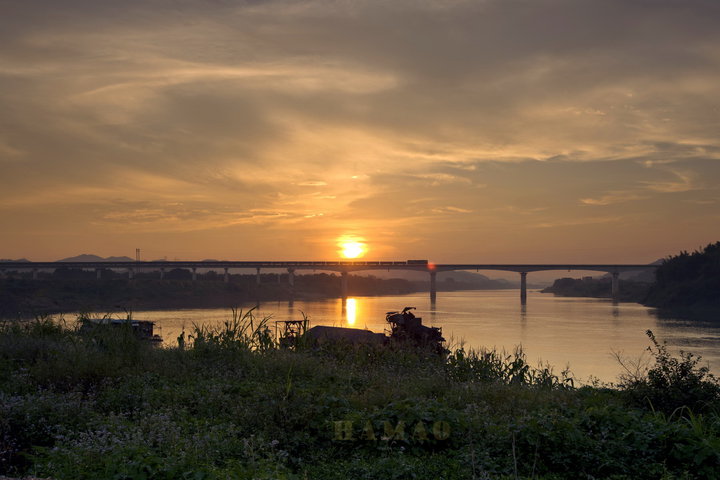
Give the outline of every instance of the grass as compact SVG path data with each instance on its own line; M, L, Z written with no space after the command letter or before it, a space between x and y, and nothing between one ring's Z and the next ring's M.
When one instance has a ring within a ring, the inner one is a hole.
M276 479L407 479L579 479L714 479L720 459L720 420L716 381L688 365L686 356L675 362L654 342L658 370L616 389L589 386L575 388L567 372L556 375L548 366L531 367L520 349L511 353L456 350L446 359L413 350L352 348L346 345L322 350L279 350L267 328L267 319L256 319L252 312L236 312L219 328L195 325L184 348L152 348L121 328L82 334L72 324L47 317L28 322L6 322L0 326L0 474L75 479ZM689 381L703 397L690 408L671 403L688 399L673 394L667 405L653 406L646 398L662 398L662 389L677 381Z

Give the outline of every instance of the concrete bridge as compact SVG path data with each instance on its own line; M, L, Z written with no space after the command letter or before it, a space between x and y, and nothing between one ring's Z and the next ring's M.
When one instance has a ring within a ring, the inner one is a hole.
M289 287L294 288L294 273L299 270L326 271L341 272L341 289L343 298L347 297L348 287L348 276L349 272L380 270L403 270L427 272L429 274L431 299L435 299L437 293L436 276L438 272L453 271L508 271L520 273L520 300L523 305L527 300L527 275L532 272L558 270L577 271L596 271L610 273L612 277L611 288L612 298L617 299L619 292L619 275L624 272L633 271L655 270L659 265L639 264L436 264L422 260L410 260L406 261L148 261L114 262L105 261L85 262L0 262L0 272L23 270L33 271L33 278L36 279L39 270L67 268L80 269L95 269L97 279L101 279L102 269L120 269L127 270L129 279L133 279L138 271L159 271L160 279L163 279L168 269L191 269L193 282L197 279L197 269L224 270L224 282L229 282L229 269L256 269L256 282L260 285L260 273L262 269L286 269L288 273Z

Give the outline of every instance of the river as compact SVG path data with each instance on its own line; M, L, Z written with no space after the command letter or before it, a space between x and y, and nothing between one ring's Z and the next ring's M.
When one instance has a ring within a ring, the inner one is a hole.
M619 355L629 364L651 360L646 348L651 344L645 333L649 329L674 352L682 349L702 356L703 365L709 363L714 374L720 373L720 322L693 322L676 319L660 319L654 310L635 303L614 304L606 299L558 297L529 290L527 306L520 306L518 290L484 290L476 291L439 292L435 304L431 303L427 293L392 296L348 298L345 304L339 299L268 302L260 304L256 311L258 317L273 316L269 324L274 328L274 321L301 319L304 311L312 325L330 325L369 329L381 333L386 327L384 313L413 305L426 325L441 327L451 347L463 344L466 348L493 347L510 351L520 344L531 364L548 363L554 367L556 374L568 366L578 382L587 383L596 378L603 382L616 382L623 368L615 357ZM218 324L232 317L229 309L184 309L186 310L135 311L134 318L155 321L168 345L176 345L176 338L183 329L189 334L193 324ZM254 305L242 305L246 310Z

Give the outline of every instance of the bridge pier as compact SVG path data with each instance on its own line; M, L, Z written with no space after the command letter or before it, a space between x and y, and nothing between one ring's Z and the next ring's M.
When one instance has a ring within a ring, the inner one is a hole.
M288 273L288 283L291 289L294 289L294 271L296 271L292 268L289 268L287 269Z
M524 305L527 303L527 272L520 272L521 277L520 288L520 296L521 304Z
M229 269L230 268L226 267L224 269L224 274L223 279L225 284L229 283Z
M32 272L32 280L37 280L38 276L38 269L33 269Z
M165 272L165 268L163 267L161 267L159 276L160 280L164 280Z
M195 282L197 281L197 276L196 267L193 267L192 270L192 281Z
M261 278L260 273L261 269L262 268L258 267L256 269L256 284L258 287L261 283Z
M135 269L133 268L129 268L128 271L128 278L131 282L134 278L135 274Z
M612 298L613 300L617 300L619 296L619 272L613 272L612 275L612 281L611 288Z
M101 280L102 276L102 269L98 268L95 269L96 276L96 280Z
M347 299L348 293L348 272L346 271L342 271L341 274L341 295L343 300Z
M437 272L435 271L431 271L429 272L430 276L430 298L433 302L436 298L437 293L436 278Z

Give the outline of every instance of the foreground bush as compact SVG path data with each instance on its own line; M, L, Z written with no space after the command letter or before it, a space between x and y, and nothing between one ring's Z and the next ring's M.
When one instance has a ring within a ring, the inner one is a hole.
M153 349L131 335L104 333L86 335L46 319L25 324L9 323L0 328L0 474L45 476L60 479L292 478L327 479L349 478L486 479L534 478L693 479L714 478L720 459L718 401L708 398L703 410L670 415L636 400L635 391L573 386L568 373L555 375L549 367L531 367L520 350L509 354L493 351L455 351L447 360L421 351L341 348L292 352L276 349L261 320L239 314L218 329L195 327L185 348Z
M679 358L673 356L669 353L665 344L658 341L649 329L647 334L652 344L648 349L656 361L654 365L641 375L627 378L623 386L630 397L637 405L643 405L666 414L700 413L711 412L717 413L717 409L720 404L720 383L709 371L709 367L700 365L702 359L689 352L680 351Z

